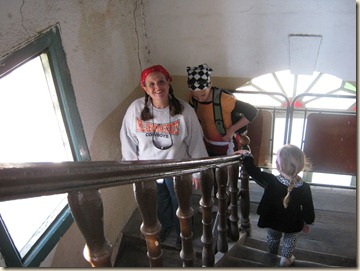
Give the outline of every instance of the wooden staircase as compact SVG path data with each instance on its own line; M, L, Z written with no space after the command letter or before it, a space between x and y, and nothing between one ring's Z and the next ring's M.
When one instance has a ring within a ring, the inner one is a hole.
M316 200L314 205L323 206L315 210L316 214L316 222L310 234L304 234L299 237L297 248L294 253L296 260L294 267L324 268L335 267L357 267L357 244L356 207L351 206L356 204L356 191L345 191L343 195L341 191L323 190L313 189L313 196ZM238 242L229 242L229 249L227 253L223 254L219 252L215 255L215 268L238 267L276 267L281 257L267 253L266 230L258 228L256 210L258 197L255 193L262 192L252 185L250 189L253 193L251 198L256 200L250 206L251 237L246 237L245 233L241 233ZM149 267L149 261L146 255L146 246L145 241L139 230L142 222L140 214L137 209L123 231L123 238L114 267ZM197 211L200 195L192 195L191 206L195 210L193 243L196 256L194 267L202 267L201 254L202 250L201 233L201 214ZM165 242L161 244L163 252L163 267L182 267L182 262L179 256L180 251L175 248L175 231L173 231ZM323 207L329 205L327 201L336 207Z

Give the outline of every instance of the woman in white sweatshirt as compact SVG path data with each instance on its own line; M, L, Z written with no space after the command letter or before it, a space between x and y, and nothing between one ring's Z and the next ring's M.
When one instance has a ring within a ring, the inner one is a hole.
M171 84L172 79L166 69L160 65L155 65L144 70L141 75L141 86L145 93L145 97L135 100L129 107L124 117L120 133L123 160L142 160L177 159L204 158L208 156L203 139L203 132L195 112L193 108L186 102L175 97ZM180 227L176 212L178 205L173 184L173 177L157 181L157 193L158 215L159 220L162 225L162 229L160 233L160 241L164 241L174 225L178 236L176 246L179 248L181 244L180 233ZM195 179L193 175L193 183L197 183Z

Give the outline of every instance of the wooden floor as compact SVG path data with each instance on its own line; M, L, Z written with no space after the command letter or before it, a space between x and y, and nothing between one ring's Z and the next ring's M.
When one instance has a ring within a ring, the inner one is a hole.
M356 190L340 189L335 189L319 187L312 187L312 191L314 202L316 219L311 231L307 234L301 233L296 246L299 248L353 258L357 258L357 215L356 194ZM122 246L126 246L118 256L114 267L148 267L149 263L146 254L145 242L140 232L141 219L139 211L136 210L124 230L124 236L122 242ZM263 192L262 188L251 182L250 187L251 210L250 217L252 233L252 237L265 241L266 239L266 230L257 227L258 216L256 214L256 209ZM195 262L195 267L201 267L201 258L202 244L200 239L202 227L201 220L201 215L198 211L200 196L196 190L192 197L192 207L195 211L194 220L194 235L193 239L194 249L197 255ZM176 236L174 229L165 242L162 243L164 267L181 267L182 263L179 256L179 252L175 247Z

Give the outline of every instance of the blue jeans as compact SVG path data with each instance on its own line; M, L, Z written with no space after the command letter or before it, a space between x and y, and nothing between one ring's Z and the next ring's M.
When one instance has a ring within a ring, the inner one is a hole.
M175 192L173 179L172 177L164 178L164 182L160 184L156 182L157 188L157 210L158 218L161 224L163 229L170 230L174 225L175 227L176 233L179 238L180 234L180 225L178 217L176 216L176 212L178 208L178 203Z

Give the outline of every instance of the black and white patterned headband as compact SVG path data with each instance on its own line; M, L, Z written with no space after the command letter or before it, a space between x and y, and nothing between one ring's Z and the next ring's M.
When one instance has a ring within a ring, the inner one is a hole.
M206 64L201 64L201 65L193 67L187 67L188 78L187 82L188 86L191 90L192 91L198 91L206 89L209 86L210 82L210 77L211 73L213 70Z

